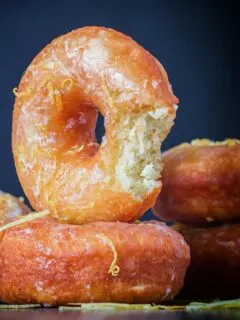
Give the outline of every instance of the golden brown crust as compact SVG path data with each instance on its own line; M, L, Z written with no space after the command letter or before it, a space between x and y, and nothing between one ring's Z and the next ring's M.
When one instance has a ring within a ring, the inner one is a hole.
M0 300L9 303L47 303L55 305L64 304L72 302L115 302L138 303L157 302L173 298L182 286L186 269L189 263L189 249L181 235L167 227L164 223L152 222L137 224L99 222L81 226L59 224L45 218L9 229L5 232L0 245ZM114 257L114 251L118 254L114 265L119 267L119 273L114 276L108 272Z
M183 144L167 151L163 155L164 164L163 177L163 186L162 191L153 209L154 213L164 219L174 221L174 220L181 221L188 223L199 223L216 221L235 220L240 219L240 143L236 140L228 140L224 143L211 144L201 140L196 141L192 144Z
M232 224L218 227L198 228L183 226L178 230L184 237L187 243L189 244L191 253L191 262L187 272L183 288L180 293L179 298L186 299L216 299L214 298L226 299L239 298L240 279L239 275L240 265L240 224Z
M132 221L140 216L153 205L160 190L160 184L142 199L136 199L132 193L125 190L117 179L115 168L119 153L119 143L114 139L113 132L120 124L123 116L133 113L137 115L139 111L155 108L164 108L167 120L175 117L174 105L179 100L174 96L165 71L159 62L132 39L114 30L100 27L85 27L57 38L39 53L28 68L20 83L14 108L13 121L12 144L16 168L22 186L33 208L37 211L48 209L51 214L62 220L78 224L97 221ZM97 105L106 120L106 143L98 146L95 136L95 128L98 111ZM169 126L162 134L164 139L170 129Z

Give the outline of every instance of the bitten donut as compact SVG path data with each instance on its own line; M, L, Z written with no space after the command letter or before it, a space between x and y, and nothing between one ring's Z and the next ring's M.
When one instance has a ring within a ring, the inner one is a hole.
M135 224L104 222L99 222L81 225L60 224L49 219L45 218L23 224L5 231L0 243L0 301L11 303L47 303L53 305L65 304L73 302L115 302L138 303L156 302L169 300L177 294L183 284L186 269L189 263L189 248L180 234L166 226L164 223L154 222Z
M23 203L23 199L21 198L17 198L7 193L0 191L0 225L8 223L12 220L19 217L19 216L24 215L30 212L30 209Z
M12 146L17 172L23 188L33 208L37 211L48 209L51 215L63 221L78 224L97 221L133 221L142 215L148 208L152 207L161 188L160 175L162 168L159 151L160 146L173 124L178 100L173 94L166 72L158 61L132 39L114 30L100 27L86 27L71 32L56 39L39 53L27 69L21 80L19 88L14 90L16 97L13 116ZM96 141L95 129L98 110L105 118L105 135L100 146Z
M189 223L198 223L211 222L240 219L240 141L231 139L216 143L204 139L202 140L194 140L191 144L185 143L169 150L163 154L164 169L163 172L163 187L161 192L153 209L154 213L164 219L174 221L174 220Z
M223 299L228 299L239 298L240 279L239 275L240 265L240 224L228 224L217 227L197 228L183 226L177 229L184 237L190 247L191 255L191 262L187 272L183 288L180 293L179 298L186 299L214 299L218 298Z

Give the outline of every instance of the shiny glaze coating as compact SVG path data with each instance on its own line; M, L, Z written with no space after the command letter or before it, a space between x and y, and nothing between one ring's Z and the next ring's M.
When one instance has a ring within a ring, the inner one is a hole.
M119 142L114 138L116 133L121 131L121 123L126 115L133 114L137 116L144 110L163 109L171 120L175 117L174 104L178 103L178 99L173 95L165 70L157 60L130 38L114 30L100 27L86 27L71 32L56 39L42 50L32 62L21 79L14 108L13 121L12 146L17 172L22 186L33 208L37 211L49 209L52 215L64 221L80 224L95 221L132 221L140 216L153 205L160 190L160 187L154 189L142 199L137 199L129 192L123 189L116 177L115 166L119 157ZM101 146L97 144L95 136L95 127L99 109L105 118L106 135ZM163 139L167 134L169 129L163 132Z
M152 222L137 224L98 222L80 226L56 223L49 219L44 218L6 230L0 242L0 300L9 303L46 303L54 305L65 304L72 302L107 302L148 303L170 300L176 295L182 286L189 261L189 248L180 234L166 226L164 223ZM114 275L108 272L114 258L114 250L116 254L115 264L118 268L118 272Z
M219 221L240 220L240 145L239 141L233 140L226 140L226 143L206 144L182 144L163 153L164 168L162 177L163 187L159 196L153 209L154 213L165 220L197 224L202 223L207 223Z
M240 224L228 224L218 227L198 228L183 226L177 229L184 237L190 247L191 257L191 262L187 272L183 288L180 293L179 298L186 299L214 299L218 298L223 299L228 299L239 298L240 278L239 274L240 266Z

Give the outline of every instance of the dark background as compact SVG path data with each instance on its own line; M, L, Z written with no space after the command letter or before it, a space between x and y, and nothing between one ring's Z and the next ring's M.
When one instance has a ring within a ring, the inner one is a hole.
M217 1L130 1L86 1L79 0L37 1L9 1L1 1L0 8L0 31L1 35L0 54L0 106L1 110L0 121L1 160L0 179L0 189L19 196L22 192L15 171L11 151L11 121L14 98L11 90L18 85L21 75L36 54L49 42L54 38L73 29L87 25L101 25L117 29L131 36L160 60L167 70L175 93L180 99L180 106L174 127L164 145L164 149L184 141L188 141L195 138L204 137L220 140L229 137L239 138L240 134L239 120L240 116L240 109L237 102L239 84L238 65L239 55L237 48L239 23L238 25L237 5L230 1L223 2ZM97 130L98 136L102 134L103 129L100 125Z

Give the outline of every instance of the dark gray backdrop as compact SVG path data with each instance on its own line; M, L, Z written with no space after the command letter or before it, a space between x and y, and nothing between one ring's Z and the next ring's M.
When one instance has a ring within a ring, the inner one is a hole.
M238 40L237 7L230 1L150 1L86 1L79 0L37 1L1 1L0 8L0 30L1 34L0 55L0 105L1 111L0 120L1 158L0 181L0 189L21 196L22 191L17 179L13 163L11 151L11 121L14 97L11 90L17 85L24 70L38 51L54 38L75 28L87 25L101 25L114 28L131 36L158 58L163 64L167 70L175 92L180 100L180 106L174 128L164 145L165 149L184 141L199 137L207 137L213 139L223 139L227 137L239 137L240 133L239 123L240 111L237 100L239 86L237 40ZM99 126L97 130L98 137L101 136L103 128Z

